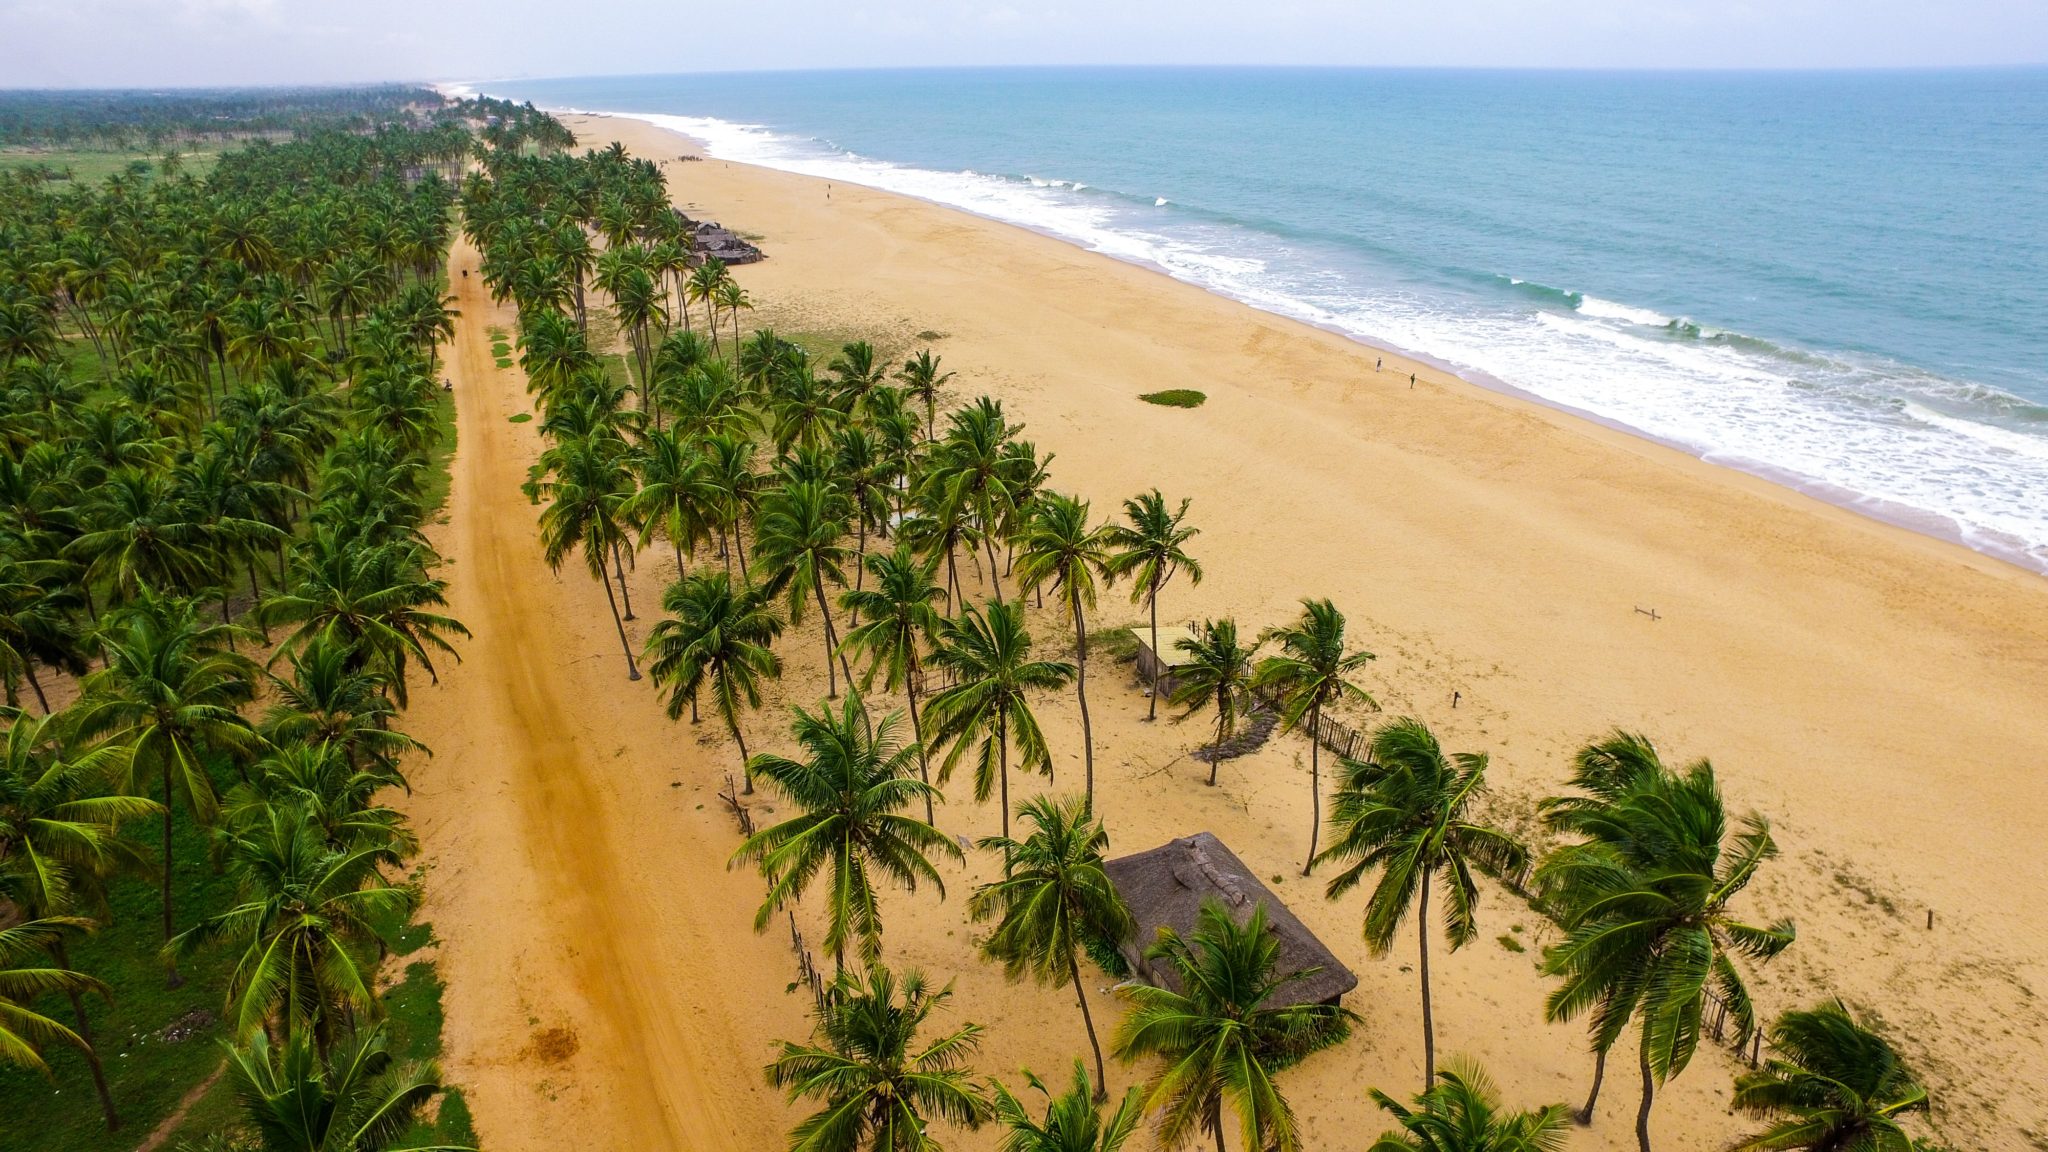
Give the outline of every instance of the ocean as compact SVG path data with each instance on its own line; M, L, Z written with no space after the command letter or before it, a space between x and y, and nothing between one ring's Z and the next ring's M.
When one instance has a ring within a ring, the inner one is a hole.
M702 139L714 156L904 193L1038 230L1269 310L1429 359L1483 384L1505 387L2048 573L2048 70L1827 73L1628 73L1196 68L1088 68L715 74L478 82L472 88L549 107L637 115Z

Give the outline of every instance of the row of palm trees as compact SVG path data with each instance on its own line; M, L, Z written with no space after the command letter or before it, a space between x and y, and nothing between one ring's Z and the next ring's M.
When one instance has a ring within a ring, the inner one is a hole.
M1048 463L986 396L935 420L945 372L923 351L889 379L872 347L849 343L819 374L807 349L765 330L721 348L634 293L611 299L627 348L622 382L591 340L581 279L537 275L599 227L592 205L652 201L660 176L613 154L502 163L464 189L492 288L519 307L521 361L547 443L526 490L540 504L544 554L557 566L576 553L606 590L630 678L639 678L625 572L658 536L677 567L641 654L674 720L709 703L737 745L749 792L761 778L796 814L751 836L735 854L768 884L756 928L822 882L827 948L840 972L820 1008L813 1043L786 1043L770 1080L824 1106L791 1134L793 1148L928 1148L931 1119L974 1125L1001 1113L1019 1147L1055 1138L1122 1141L1146 1111L1171 1147L1207 1133L1223 1144L1225 1102L1237 1114L1246 1147L1297 1148L1299 1131L1274 1075L1349 1026L1340 1009L1287 1004L1265 926L1209 910L1187 938L1165 933L1150 955L1180 973L1181 992L1130 984L1112 1052L1153 1064L1150 1080L1105 1121L1094 1108L1107 1080L1102 1048L1080 981L1080 952L1108 957L1131 923L1100 865L1108 835L1094 811L1094 738L1085 695L1089 616L1102 589L1123 578L1148 612L1157 653L1157 595L1180 572L1199 580L1187 510L1153 491L1125 503L1122 523L1095 523L1087 502L1048 487ZM1776 847L1756 817L1731 835L1709 765L1667 770L1644 738L1618 733L1581 753L1572 793L1544 804L1545 823L1566 843L1535 867L1536 898L1563 934L1544 966L1560 983L1546 1007L1552 1019L1587 1019L1598 1065L1633 1022L1645 1081L1637 1134L1645 1150L1655 1085L1682 1071L1697 1045L1712 989L1740 1037L1757 1027L1737 961L1769 959L1792 942L1790 924L1748 925L1728 907ZM1481 815L1486 757L1445 751L1417 720L1384 725L1364 761L1342 760L1329 819L1322 817L1318 742L1311 741L1312 829L1304 872L1332 863L1331 899L1371 884L1363 915L1369 949L1383 955L1413 909L1419 928L1425 1083L1413 1109L1379 1097L1402 1128L1389 1147L1549 1147L1568 1115L1562 1106L1502 1114L1483 1075L1465 1064L1436 1069L1427 953L1433 898L1452 949L1476 938L1477 874L1520 875L1531 851ZM945 889L935 861L965 853L932 826L934 807L961 764L972 764L976 801L999 796L1003 832L978 846L1002 858L1002 879L975 891L970 914L996 922L983 951L1013 975L1075 990L1096 1068L1038 1118L1005 1088L977 1086L966 1065L981 1036L973 1025L925 1044L916 1035L949 992L883 963L882 889ZM1193 667L1176 673L1178 703L1217 711L1216 752L1250 709L1272 706L1285 726L1316 732L1331 708L1373 705L1352 678L1373 657L1346 644L1344 615L1328 600L1307 600L1300 620L1241 645L1234 621L1208 621L1178 645ZM1766 1136L1776 1148L1897 1130L1893 1115L1925 1105L1896 1068L1885 1091L1816 1093L1819 1057L1776 1060L1747 1081L1740 1099L1785 1118ZM741 719L783 669L777 642L817 611L829 701L793 712L798 757L749 751ZM1077 795L1010 801L1010 767L1052 778L1054 761L1033 702L1070 686L1078 693L1085 777ZM1034 659L1024 600L1048 594L1074 634L1075 661ZM652 210L631 230L602 235L606 252L643 250L664 225ZM907 709L875 716L866 699L878 682ZM988 595L968 601L963 559ZM1782 1017L1781 1040L1814 1014ZM1851 1021L1859 1042L1890 1048ZM1012 838L1013 809L1032 831Z
M439 283L455 190L435 177L409 178L419 159L449 149L445 127L322 135L224 154L212 173L54 194L29 183L0 184L0 312L17 320L0 355L0 659L8 700L0 759L0 914L0 988L0 1060L41 1069L48 1044L72 1045L86 1057L109 1130L118 1118L84 1001L111 989L70 963L69 944L106 921L108 886L127 876L158 882L166 979L177 987L180 961L210 948L235 956L222 992L231 1070L264 1148L386 1148L441 1088L433 1068L392 1058L373 972L416 897L391 875L417 844L403 817L381 799L422 747L398 728L413 672L427 673L467 630L445 614L439 559L420 531L432 507L441 420L436 358L456 319ZM195 827L237 886L233 903L181 920L175 846ZM61 994L68 1022L44 1003ZM136 829L153 825L155 856Z

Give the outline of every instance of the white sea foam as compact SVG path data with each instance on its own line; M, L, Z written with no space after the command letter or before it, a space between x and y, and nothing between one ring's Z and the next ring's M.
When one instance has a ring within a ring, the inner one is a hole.
M1469 301L1394 289L1373 289L1331 264L1325 253L1300 248L1280 238L1166 213L1108 195L1077 195L1086 185L909 167L864 157L755 126L708 118L650 114L638 117L702 140L712 156L903 193L1049 233L1111 256L1147 265L1260 308L1424 355L1688 448L1708 459L1822 487L1856 503L1939 518L1967 542L2048 568L2048 438L1940 413L1896 397L1973 389L1897 367L1813 354L1773 354L1768 346L1673 338L1661 312L1582 295L1571 313L1533 306L1475 306Z
M1649 326L1663 327L1673 322L1671 318L1654 311L1609 301L1597 297L1581 295L1577 310L1581 315Z

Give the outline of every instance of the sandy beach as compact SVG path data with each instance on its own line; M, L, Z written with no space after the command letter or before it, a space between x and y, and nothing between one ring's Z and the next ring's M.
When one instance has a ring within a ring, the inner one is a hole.
M629 118L565 117L588 147L615 140L665 165L678 205L757 238L771 258L735 272L759 306L745 324L873 340L892 360L927 343L954 373L953 399L994 395L1052 462L1054 485L1092 500L1100 517L1145 488L1191 499L1205 581L1168 587L1160 623L1231 614L1247 633L1291 619L1302 596L1332 597L1377 659L1362 680L1390 714L1424 718L1451 749L1489 752L1496 813L1523 818L1563 780L1571 751L1617 725L1652 734L1672 762L1711 757L1732 810L1766 814L1784 852L1745 899L1757 918L1795 917L1801 941L1750 983L1767 1014L1836 994L1881 1018L1935 1090L1938 1126L1957 1147L2015 1147L2048 1131L2048 909L2026 897L2048 889L2048 804L2033 787L2048 757L2048 580L1950 543L1908 531L1027 231L891 194L713 160L682 163L689 141ZM519 372L493 368L488 329L514 326L482 288L473 248L457 244L460 328L450 356L460 434L449 514L432 541L449 559L452 610L476 635L438 685L415 688L409 724L437 754L410 772L447 992L447 1073L466 1090L487 1148L779 1148L797 1115L761 1078L774 1041L808 1031L786 928L751 932L761 881L727 865L738 831L715 795L739 760L715 726L668 722L651 682L627 683L602 590L578 568L547 570L519 484L541 447ZM1422 1074L1413 936L1378 960L1358 941L1359 898L1332 903L1297 873L1308 830L1307 742L1279 736L1204 787L1203 722L1146 724L1145 697L1125 668L1090 668L1100 801L1118 854L1205 829L1227 842L1358 974L1356 1035L1284 1074L1310 1148L1356 1147L1386 1126L1364 1089L1412 1094ZM1542 1023L1541 920L1509 894L1489 886L1477 942L1452 955L1433 950L1438 1050L1480 1059L1517 1106L1583 1099L1592 1068L1579 1026ZM1023 1066L1055 1079L1087 1048L1070 992L1010 984L976 957L964 896L994 870L980 855L944 868L947 893L892 894L884 907L888 959L958 983L948 1020L988 1027L976 1068L1018 1086ZM1718 1149L1752 1125L1726 1108L1734 1058L1710 1044L1657 1101L1659 1148ZM817 703L825 681L814 619L779 645L788 671L748 727L750 745L788 751L787 705ZM1632 1148L1636 1084L1619 1059L1593 1127L1572 1131L1573 1149ZM1064 785L1080 777L1079 712L1065 693L1040 706ZM631 589L639 643L675 566L659 547L640 556ZM999 814L957 782L938 824L967 838L996 832ZM1207 405L1179 411L1136 399L1169 386L1201 388ZM1065 621L1049 609L1030 617L1042 649L1071 649ZM1098 629L1140 619L1120 587L1098 609ZM943 1134L948 1148L994 1149L996 1132ZM1088 987L1100 1021L1121 1011L1098 977ZM1111 1066L1119 1090L1139 1073Z

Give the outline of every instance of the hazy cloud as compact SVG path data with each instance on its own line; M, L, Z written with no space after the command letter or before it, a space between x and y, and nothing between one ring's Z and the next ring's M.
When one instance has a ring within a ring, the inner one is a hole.
M763 0L715 3L684 0L0 0L0 86L148 85L315 82L748 69L976 64L1225 63L1577 67L1789 67L1932 66L2048 63L2048 0L1771 0L1433 0L1424 4L1361 0L994 0Z

